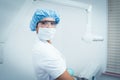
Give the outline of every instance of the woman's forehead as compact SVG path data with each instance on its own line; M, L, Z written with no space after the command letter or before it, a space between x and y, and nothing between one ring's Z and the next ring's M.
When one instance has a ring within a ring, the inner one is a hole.
M47 20L50 21L55 21L55 19L50 17L48 17L41 20L42 21L46 20L45 21Z

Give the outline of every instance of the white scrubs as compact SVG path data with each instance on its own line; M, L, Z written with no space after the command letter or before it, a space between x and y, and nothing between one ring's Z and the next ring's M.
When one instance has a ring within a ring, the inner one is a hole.
M33 51L33 61L36 75L38 80L54 80L60 76L60 75L64 73L66 69L66 65L63 55L52 45L47 42L43 41L45 42L38 40L40 39L38 39L32 51Z

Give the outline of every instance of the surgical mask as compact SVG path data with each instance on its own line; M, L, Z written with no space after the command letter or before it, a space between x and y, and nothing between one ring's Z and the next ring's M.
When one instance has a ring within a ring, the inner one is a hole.
M55 28L39 28L38 35L39 39L42 40L50 40L54 37L56 30Z

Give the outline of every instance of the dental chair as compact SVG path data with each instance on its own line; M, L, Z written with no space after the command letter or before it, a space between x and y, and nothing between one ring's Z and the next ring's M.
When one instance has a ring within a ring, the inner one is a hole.
M85 78L85 79L83 79L83 80L96 80L96 77L98 74L100 74L101 66L98 62L95 63L95 62L93 63L93 62L89 63L88 65L86 65L86 67L84 67L83 71L80 72L79 77L81 77L81 78ZM89 66L89 67L88 67ZM82 80L82 79L81 80Z
M79 77L77 76L73 76L74 78L74 80L87 80L89 79Z

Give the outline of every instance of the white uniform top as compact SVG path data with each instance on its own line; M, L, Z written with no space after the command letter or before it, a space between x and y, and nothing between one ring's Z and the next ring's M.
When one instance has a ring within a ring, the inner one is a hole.
M36 75L38 80L54 80L59 77L59 76L65 72L66 68L66 64L64 58L60 52L53 46L47 42L43 42L39 40L38 40L34 47L32 51L33 51L33 61Z

